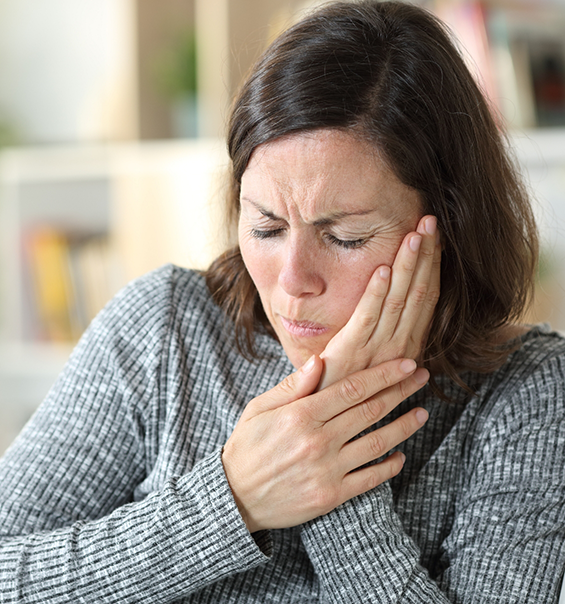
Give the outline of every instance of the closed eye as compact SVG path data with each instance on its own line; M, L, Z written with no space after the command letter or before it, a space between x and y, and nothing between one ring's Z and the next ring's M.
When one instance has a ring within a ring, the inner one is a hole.
M329 233L326 233L324 238L332 244L345 249L356 249L366 244L367 238L352 239L353 240L345 239L340 239ZM263 240L276 237L281 234L284 230L283 228L267 229L260 229L254 228L250 230L252 236L257 239Z
M329 242L336 246L348 249L353 249L358 248L365 244L367 240L366 238L355 239L351 240L344 239L340 239L329 233L326 233L326 238Z
M270 229L259 229L253 228L251 230L251 234L254 238L259 239L266 239L278 236L284 229L280 228Z

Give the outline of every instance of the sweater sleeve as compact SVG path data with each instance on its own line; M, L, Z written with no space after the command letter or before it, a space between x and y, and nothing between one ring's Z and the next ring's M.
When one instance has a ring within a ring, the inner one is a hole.
M322 603L357 604L371 602L437 604L450 602L419 564L419 551L410 537L406 535L394 510L390 486L386 482L375 489L349 501L326 515L318 518L305 525L302 532L302 539L320 582Z
M219 448L205 456L186 475L170 477L161 489L136 502L135 491L150 469L149 432L155 429L155 401L159 398L160 361L169 318L166 310L170 302L169 279L152 277L127 288L101 313L83 337L49 395L0 462L0 603L88 602L113 603L170 603L225 577L264 563L267 559L248 532L238 512L223 470Z
M405 532L395 512L390 486L386 484L347 503L332 512L305 525L301 536L320 581L324 602L347 603L375 602L430 603L456 602L463 604L508 603L541 604L557 602L565 564L565 419L563 359L557 358L545 363L530 375L515 375L515 385L508 384L487 403L490 409L476 419L474 431L467 434L460 451L464 469L456 499L453 521L439 552L438 574L432 579L419 563L420 553L415 543Z

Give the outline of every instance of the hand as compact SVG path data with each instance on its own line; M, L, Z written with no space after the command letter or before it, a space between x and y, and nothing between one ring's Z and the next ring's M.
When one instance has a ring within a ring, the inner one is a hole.
M320 390L356 371L377 365L388 360L404 357L418 359L423 349L436 304L439 297L441 252L435 217L426 215L420 220L416 232L409 233L401 244L392 268L381 266L376 269L356 309L347 324L334 336L320 356L324 361L325 368L318 388Z
M414 409L385 426L354 440L350 440L384 417L402 401L422 387L429 377L427 370L418 368L413 360L399 359L356 373L321 391L314 392L323 368L321 360L314 355L305 365L274 388L249 403L224 448L223 461L227 478L240 512L250 531L295 526L328 512L349 499L375 487L399 473L405 460L398 451L381 462L362 469L358 468L384 455L414 433L428 419L424 409Z

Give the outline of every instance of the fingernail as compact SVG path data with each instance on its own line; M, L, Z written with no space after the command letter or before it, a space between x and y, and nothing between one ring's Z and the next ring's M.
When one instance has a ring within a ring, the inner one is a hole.
M406 455L404 453L400 452L400 456L403 466L405 463L406 459Z
M412 251L416 252L417 250L418 252L421 242L421 236L419 235L415 235L410 238L409 245Z
M301 369L302 373L306 374L310 372L311 372L314 367L315 361L315 355L312 355L307 362L303 365Z
M419 409L416 413L416 418L419 424L421 425L425 424L428 419L429 415L428 412L423 409Z
M423 385L424 384L429 380L429 373L426 369L422 368L421 368L416 371L416 372L413 377L417 384Z
M388 280L388 279L390 275L390 269L388 266L384 266L379 268L379 276L384 280Z
M433 235L436 233L437 227L437 219L434 217L430 217L426 219L425 223L425 227L426 231L429 235Z
M401 362L400 367L403 372L407 374L411 373L415 370L417 365L415 361L410 359L406 359Z

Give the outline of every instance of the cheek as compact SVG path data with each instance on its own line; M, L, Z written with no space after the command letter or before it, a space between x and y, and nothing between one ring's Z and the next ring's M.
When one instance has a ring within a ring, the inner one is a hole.
M259 293L262 298L266 292L271 288L276 278L273 269L273 262L265 262L265 253L258 249L258 245L256 241L250 238L240 236L239 243L240 250L245 266Z
M380 241L365 253L357 256L351 256L335 266L328 284L331 284L327 291L331 293L333 312L334 325L341 327L348 321L364 293L373 274L378 267L384 265L392 267L398 250L403 240L403 235L399 234L384 241Z
M344 326L351 316L364 293L374 271L385 262L365 258L355 262L339 263L327 280L327 300L325 305L332 323L338 329Z

